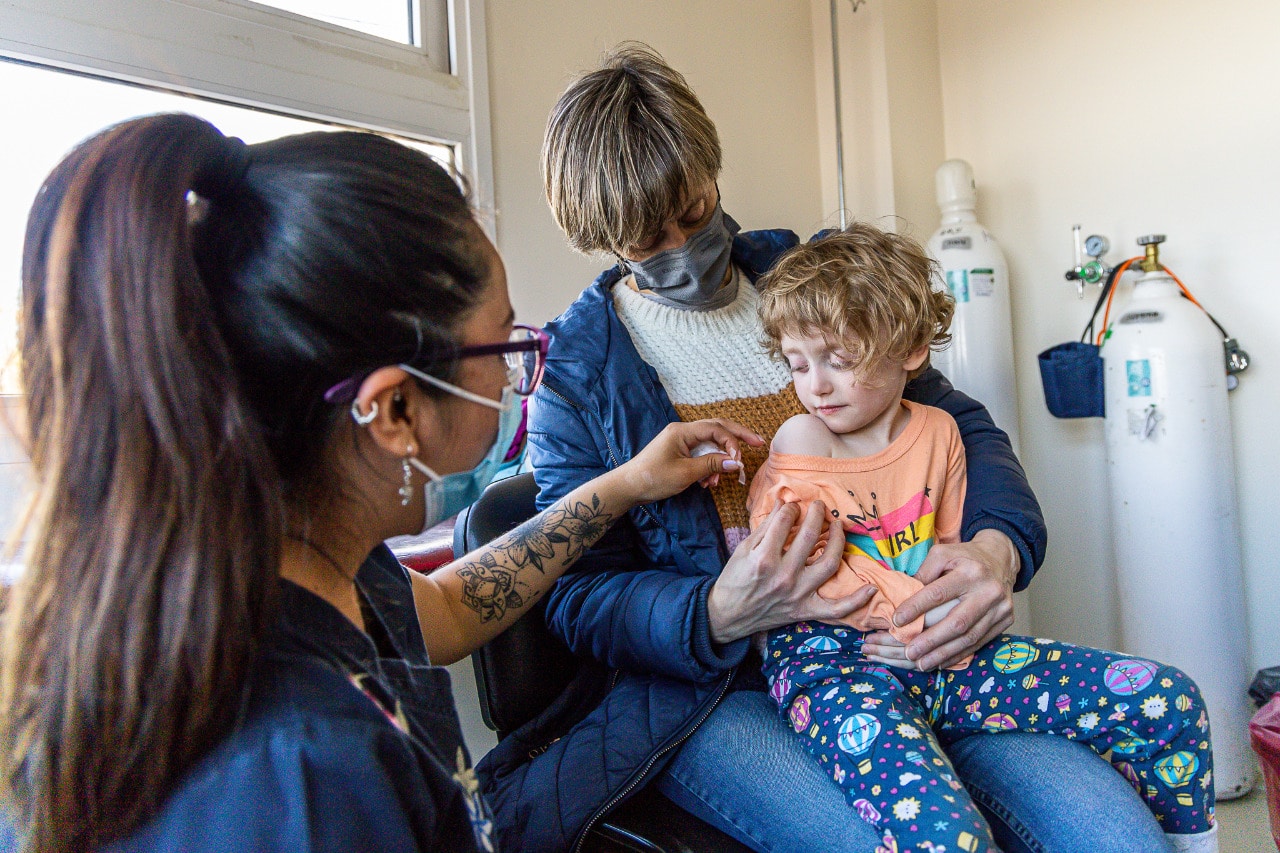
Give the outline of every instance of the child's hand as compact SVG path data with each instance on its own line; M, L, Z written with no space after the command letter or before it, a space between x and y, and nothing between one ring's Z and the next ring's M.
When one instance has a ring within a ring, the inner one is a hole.
M617 470L626 477L627 487L639 504L667 498L682 491L694 482L718 482L720 473L742 471L740 443L763 447L764 439L731 420L714 419L670 424L637 455ZM713 449L698 455L695 450L709 444Z
M865 635L861 653L870 661L903 669L920 671L920 666L907 657L907 647L887 632L879 631ZM958 604L958 600L950 600L930 610L924 616L924 623L926 628L938 623Z
M880 664L908 670L919 670L919 666L907 657L906 646L884 631L878 631L865 635L862 647L862 654L867 660Z

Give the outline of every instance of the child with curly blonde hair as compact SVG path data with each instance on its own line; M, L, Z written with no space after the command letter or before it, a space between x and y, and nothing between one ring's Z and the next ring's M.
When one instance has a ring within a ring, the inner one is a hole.
M929 352L946 344L954 307L947 293L934 287L934 264L913 240L860 223L791 250L759 283L765 348L787 363L805 412L786 421L773 438L769 456L752 481L748 503L753 530L779 502L824 503L844 529L843 554L842 566L817 592L834 599L871 583L875 598L841 624L800 622L767 633L763 670L780 712L859 814L883 833L883 851L983 851L996 849L988 827L940 747L974 732L1039 731L1081 741L1109 760L1144 796L1176 850L1217 851L1208 722L1200 692L1190 678L1170 666L1059 642L1007 635L997 637L951 670L920 672L905 655L863 654L863 637L884 630L905 645L927 626L946 618L954 599L905 625L894 623L895 608L923 587L914 576L932 544L959 542L964 532L965 456L957 424L945 411L902 399L905 383L928 366Z

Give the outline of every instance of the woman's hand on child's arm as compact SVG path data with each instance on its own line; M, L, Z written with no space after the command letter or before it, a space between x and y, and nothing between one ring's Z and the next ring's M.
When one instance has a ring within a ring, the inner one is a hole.
M921 633L906 646L905 655L924 671L950 666L970 654L1013 624L1012 590L1019 570L1018 551L1006 535L994 529L983 529L968 543L934 545L915 577L926 586L899 606L894 617L897 623L906 624L947 601L958 600L957 606L939 622ZM881 639L888 634L868 636L875 647L886 646Z
M803 620L837 621L867 604L876 590L868 584L842 599L829 600L817 595L817 590L840 566L845 538L836 521L830 521L824 503L814 500L801 520L797 504L791 503L776 505L766 520L735 550L709 593L707 604L711 638L722 645L760 631ZM825 537L827 544L815 561L805 565L816 544ZM787 539L796 523L800 522L789 548Z

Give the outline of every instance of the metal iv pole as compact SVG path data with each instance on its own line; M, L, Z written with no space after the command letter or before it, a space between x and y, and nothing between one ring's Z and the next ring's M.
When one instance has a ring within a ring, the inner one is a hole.
M840 70L838 40L838 0L830 0L831 42L832 48L834 104L836 150L837 198L841 230L847 227L847 214L845 198L842 121L842 104L840 82ZM850 0L852 11L856 12L865 0Z

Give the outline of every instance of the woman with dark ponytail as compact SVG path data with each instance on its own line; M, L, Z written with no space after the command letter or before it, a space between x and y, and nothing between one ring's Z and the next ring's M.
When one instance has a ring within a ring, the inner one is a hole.
M630 460L586 484L508 536L428 577L408 575L381 542L428 527L475 497L510 446L521 403L539 381L546 348L541 332L513 326L503 267L454 181L425 155L370 133L314 133L247 147L193 116L165 115L125 122L81 144L50 175L31 209L23 262L22 349L29 447L36 483L21 578L4 613L0 666L0 777L19 847L25 851L134 850L492 850L498 847L461 738L444 664L460 659L513 623L621 513L736 468L740 445L760 439L728 421L675 424ZM691 455L706 440L726 453Z

